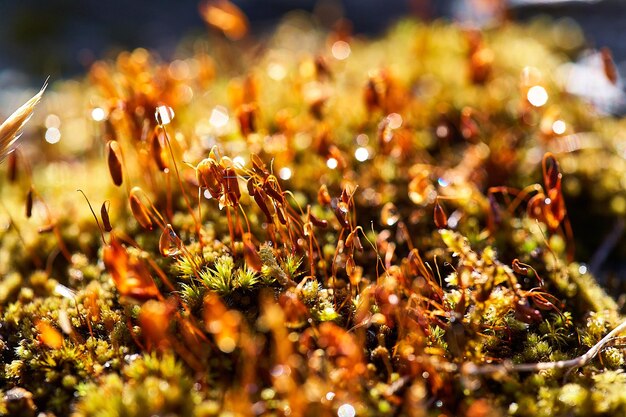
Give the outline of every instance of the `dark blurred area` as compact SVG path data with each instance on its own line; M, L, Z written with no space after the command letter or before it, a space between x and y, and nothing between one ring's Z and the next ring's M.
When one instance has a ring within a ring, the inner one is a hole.
M27 83L32 77L35 84L40 84L43 73L55 79L80 74L94 59L112 55L117 51L143 47L158 51L165 58L171 57L182 39L207 30L198 10L199 0L125 0L98 1L94 0L24 0L18 1L0 0L0 86L8 70L14 79L15 73L24 74L21 78ZM374 35L383 31L399 18L412 15L424 19L444 18L464 21L477 19L476 4L504 4L513 20L527 20L543 13L556 18L571 17L582 27L592 46L610 46L618 64L626 60L626 45L620 40L626 29L626 2L622 0L585 1L533 0L511 0L504 2L493 0L243 0L233 0L249 17L254 35L269 33L281 17L293 10L301 9L314 13L321 25L331 26L339 16L350 20L356 33Z

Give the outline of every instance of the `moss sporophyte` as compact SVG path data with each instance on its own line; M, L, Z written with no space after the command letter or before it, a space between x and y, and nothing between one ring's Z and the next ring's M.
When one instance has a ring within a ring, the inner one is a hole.
M7 159L1 186L0 235L0 413L10 415L138 416L281 415L349 416L620 415L626 411L622 307L600 287L589 271L599 272L603 263L580 264L598 249L624 255L623 241L603 239L626 212L623 120L602 115L564 89L557 72L583 45L554 41L554 27L579 39L577 28L559 23L508 24L482 31L469 31L450 24L402 22L374 42L342 32L321 32L308 25L297 43L291 33L305 21L285 21L272 38L258 44L246 37L247 21L233 4L221 0L201 9L213 32L181 47L181 55L169 63L143 49L120 53L115 60L95 62L84 79L57 81L38 93L0 126L0 151ZM607 51L602 54L608 84L617 78ZM20 147L10 145L23 130Z

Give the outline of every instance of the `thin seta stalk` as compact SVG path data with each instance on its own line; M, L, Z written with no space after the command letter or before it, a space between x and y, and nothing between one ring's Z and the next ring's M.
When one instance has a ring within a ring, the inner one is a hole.
M194 222L196 230L197 237L201 247L203 247L203 244L201 234L201 227L200 220L196 216L186 192L181 179L180 174L175 158L173 150L170 139L164 124L159 124L163 130L164 135L172 161L176 175L176 177L188 210ZM159 121L157 117L157 122Z

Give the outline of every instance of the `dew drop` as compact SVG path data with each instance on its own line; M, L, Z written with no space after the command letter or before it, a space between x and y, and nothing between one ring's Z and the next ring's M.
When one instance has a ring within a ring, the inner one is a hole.
M216 128L223 128L228 124L229 120L228 110L222 106L216 106L212 111L209 119L209 123Z
M349 57L351 53L351 49L349 44L345 41L339 40L332 45L331 52L334 58L338 60L344 60Z
M156 108L155 115L156 120L159 125L165 125L170 124L173 119L175 115L173 110L170 106L162 105Z
M566 132L566 125L564 121L562 120L556 120L552 125L552 129L555 134L560 135Z
M55 144L59 142L61 138L61 134L59 129L55 127L51 127L46 130L45 137L46 142L50 143L51 144Z
M276 63L270 63L267 68L267 72L269 77L274 80L276 81L280 81L284 79L287 75L287 71L283 65Z
M544 87L536 85L529 89L527 94L527 98L530 103L531 104L536 107L540 107L546 104L548 100L548 94Z
M105 110L99 107L97 107L93 109L91 113L91 117L94 121L99 122L104 120L106 116Z
M279 170L279 177L284 180L289 180L292 176L292 170L288 167L284 167Z
M360 147L356 149L355 153L355 157L359 162L363 162L369 159L369 151L364 147Z
M346 403L341 405L338 409L337 413L338 417L355 417L356 413L355 408L350 404Z

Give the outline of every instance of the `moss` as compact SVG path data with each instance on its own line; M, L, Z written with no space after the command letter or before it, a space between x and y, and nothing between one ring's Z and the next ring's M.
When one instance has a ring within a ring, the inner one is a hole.
M55 100L40 103L43 113L60 117L63 140L46 155L31 151L32 180L12 184L2 178L5 228L0 228L0 379L3 390L0 411L84 416L223 415L321 415L485 415L617 415L624 412L624 357L619 339L611 340L593 360L572 369L530 367L535 363L570 360L583 354L623 320L618 304L577 259L598 247L597 233L580 226L591 219L605 225L624 213L620 188L624 175L622 121L590 112L587 104L563 91L555 73L574 52L552 43L552 26L511 24L476 33L449 24L404 22L375 42L349 37L350 57L339 61L327 50L338 35L302 29L294 46L293 29L306 23L285 23L264 49L254 50L211 37L211 48L203 48L204 39L174 62L163 62L143 49L121 53L115 61L94 63L86 81L55 84ZM79 187L97 204L108 201L94 223L89 206L72 192ZM545 89L550 99L541 107L528 102L526 91L537 85ZM23 218L23 188L37 190L32 219ZM109 174L121 169L122 188L113 185ZM119 147L122 163L100 150ZM584 131L593 136L594 147L579 144ZM566 134L553 131L557 119L566 124ZM141 198L130 205L125 187ZM107 216L113 230L99 232ZM563 142L580 148L562 153Z
M193 415L203 415L194 413L195 406L199 404L199 397L190 378L186 374L181 365L171 356L158 357L154 356L144 356L133 360L125 369L123 375L110 374L103 377L101 383L86 385L82 387L74 416L114 416L127 415L148 417L156 414Z

